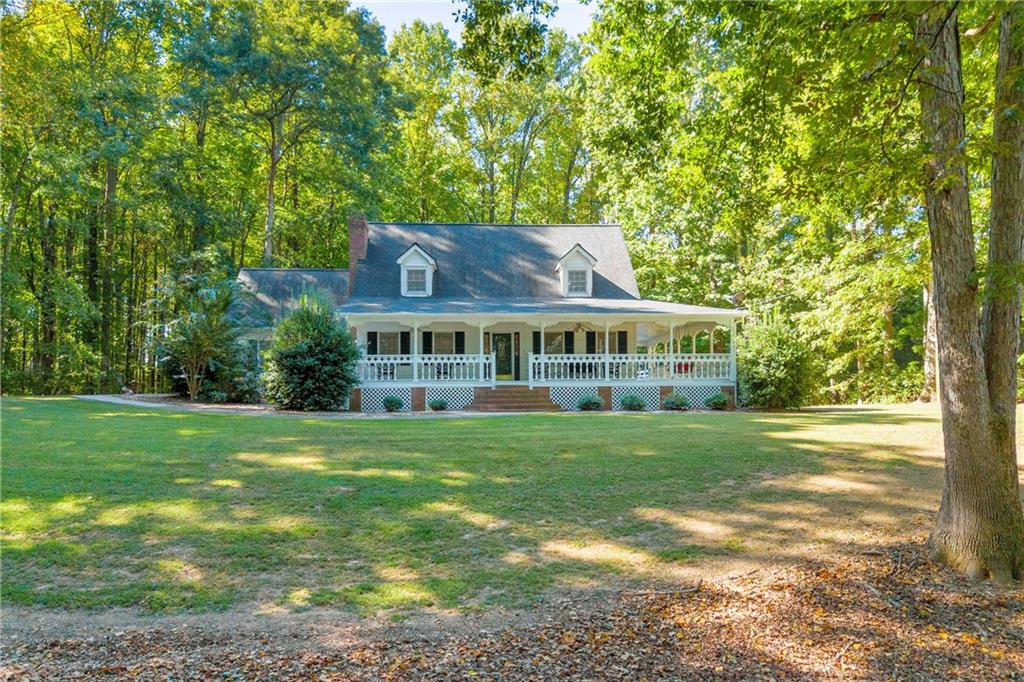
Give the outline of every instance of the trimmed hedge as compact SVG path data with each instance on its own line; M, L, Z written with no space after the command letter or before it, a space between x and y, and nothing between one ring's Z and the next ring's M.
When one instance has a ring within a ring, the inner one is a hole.
M341 409L357 382L356 367L359 351L347 329L335 319L332 304L324 298L305 295L301 298L300 307L281 321L276 329L268 352L264 377L264 395L267 402L278 408L311 411L327 411Z
M678 394L672 394L664 399L663 406L666 410L677 411L684 411L690 409L690 402L684 395Z
M646 406L644 400L640 397L634 394L628 394L630 395L623 396L620 401L620 407L626 411L643 411Z
M713 410L725 410L728 406L728 398L724 393L720 392L709 397L705 402L705 406Z

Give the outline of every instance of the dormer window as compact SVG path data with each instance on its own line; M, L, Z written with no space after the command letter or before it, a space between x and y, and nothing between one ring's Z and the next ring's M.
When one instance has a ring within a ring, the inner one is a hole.
M433 276L436 269L436 260L417 244L414 244L396 260L401 268L401 295L409 297L424 297L431 296L433 292Z
M409 268L406 273L407 292L410 294L426 294L427 289L426 276L426 269L420 268Z
M592 296L593 286L593 268L596 263L596 259L580 245L576 245L560 258L555 268L560 278L562 295L568 297L587 297Z
M587 270L583 269L574 269L568 271L568 295L587 295Z

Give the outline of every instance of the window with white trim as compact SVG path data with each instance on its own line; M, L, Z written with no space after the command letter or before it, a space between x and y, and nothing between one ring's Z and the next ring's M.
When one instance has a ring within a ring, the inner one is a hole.
M454 354L455 350L454 339L454 333L438 332L433 333L433 354L444 355Z
M422 268L408 268L406 271L406 288L408 293L426 293L427 289L427 276L426 269Z
M399 332L379 332L377 336L378 341L377 352L380 355L395 355L400 354L400 349L401 345Z
M580 269L572 269L568 271L568 294L587 295L587 271Z
M544 348L545 354L562 354L564 351L564 332L545 332L544 337Z

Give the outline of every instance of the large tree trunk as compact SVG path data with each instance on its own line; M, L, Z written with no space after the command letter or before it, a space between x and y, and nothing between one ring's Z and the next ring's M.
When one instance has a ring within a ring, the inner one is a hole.
M101 386L102 390L110 390L113 386L111 370L113 366L112 351L113 292L113 258L118 177L119 173L118 164L114 161L106 161L103 207L104 224L103 265L101 273L100 340L101 366L102 371Z
M513 173L510 202L510 214L509 223L514 224L518 218L519 198L527 163L537 135L546 126L546 119L542 118L538 121L539 112L533 111L522 124L522 133L519 145L516 151L516 163Z
M193 229L191 241L192 250L196 250L206 246L210 239L209 230L209 211L207 189L204 182L205 178L205 149L206 131L209 115L209 108L208 104L201 104L194 117L195 127L194 141L196 152L196 169L194 190L198 195L201 205L193 216Z
M41 236L42 270L40 287L41 293L40 307L41 327L41 344L40 353L42 378L47 391L52 390L54 384L53 377L56 335L56 305L53 288L57 277L56 231L52 206L48 217L45 211L43 197L38 197L38 206Z
M134 354L135 338L135 315L136 309L139 304L137 300L137 285L139 278L137 258L137 233L134 218L131 223L129 247L129 269L127 307L127 313L125 322L123 380L125 386L132 388L135 384L132 372L132 362Z
M99 280L99 260L100 222L101 204L98 203L89 207L86 240L84 255L84 265L87 295L88 299L97 310L100 305ZM84 320L83 337L87 344L93 345L98 337L98 323L92 316ZM98 174L98 165L93 164L92 171Z
M936 318L934 302L934 287L930 285L923 289L923 304L926 315L923 344L923 367L924 379L919 401L927 403L931 402L937 391L938 370L937 361L937 335Z
M582 150L578 145L574 149L566 170L563 189L561 219L563 223L569 223L571 192L573 184L573 179L577 160Z
M1019 501L1019 484L1016 447L1016 420L1017 358L1020 341L1022 286L1021 266L1024 262L1024 122L1020 119L1024 111L1024 83L1020 80L1024 69L1024 6L1018 3L1005 12L1001 19L993 136L994 148L992 173L988 270L986 282L986 301L982 322L982 336L986 354L986 371L991 409L991 427L995 451L1003 453L1002 470L993 473L994 478L1003 481L1008 495L1015 499L1015 536L1011 536L1010 543L1017 548L1014 578L1024 578L1024 518Z
M927 51L921 69L927 80L920 87L922 129L930 153L926 166L926 198L933 262L945 457L945 484L937 521L928 541L933 557L975 577L1019 578L1024 564L1024 519L1019 498L1014 433L1007 434L1007 418L991 400L985 349L997 360L1006 356L1006 350L989 346L984 349L977 303L978 285L965 158L962 149L965 133L959 35L956 8L943 5L918 17L915 27L916 42ZM1004 20L1000 52L1000 72L1005 74L1010 25ZM995 380L1002 385L1008 381L1000 374L1013 369L999 366ZM997 318L999 326L1017 326Z
M266 219L264 232L263 267L270 267L273 263L273 249L272 245L275 205L275 186L277 170L282 153L281 149L280 118L270 120L271 137L269 150L270 154L267 187L267 200Z

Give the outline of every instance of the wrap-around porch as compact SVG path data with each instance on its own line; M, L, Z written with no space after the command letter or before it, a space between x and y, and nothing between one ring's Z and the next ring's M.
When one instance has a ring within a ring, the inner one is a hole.
M460 320L382 315L349 319L363 354L357 369L361 387L459 386L492 387L505 383L522 383L531 387L587 385L624 386L735 385L735 319L640 318L628 319L603 318L574 320L544 318Z

